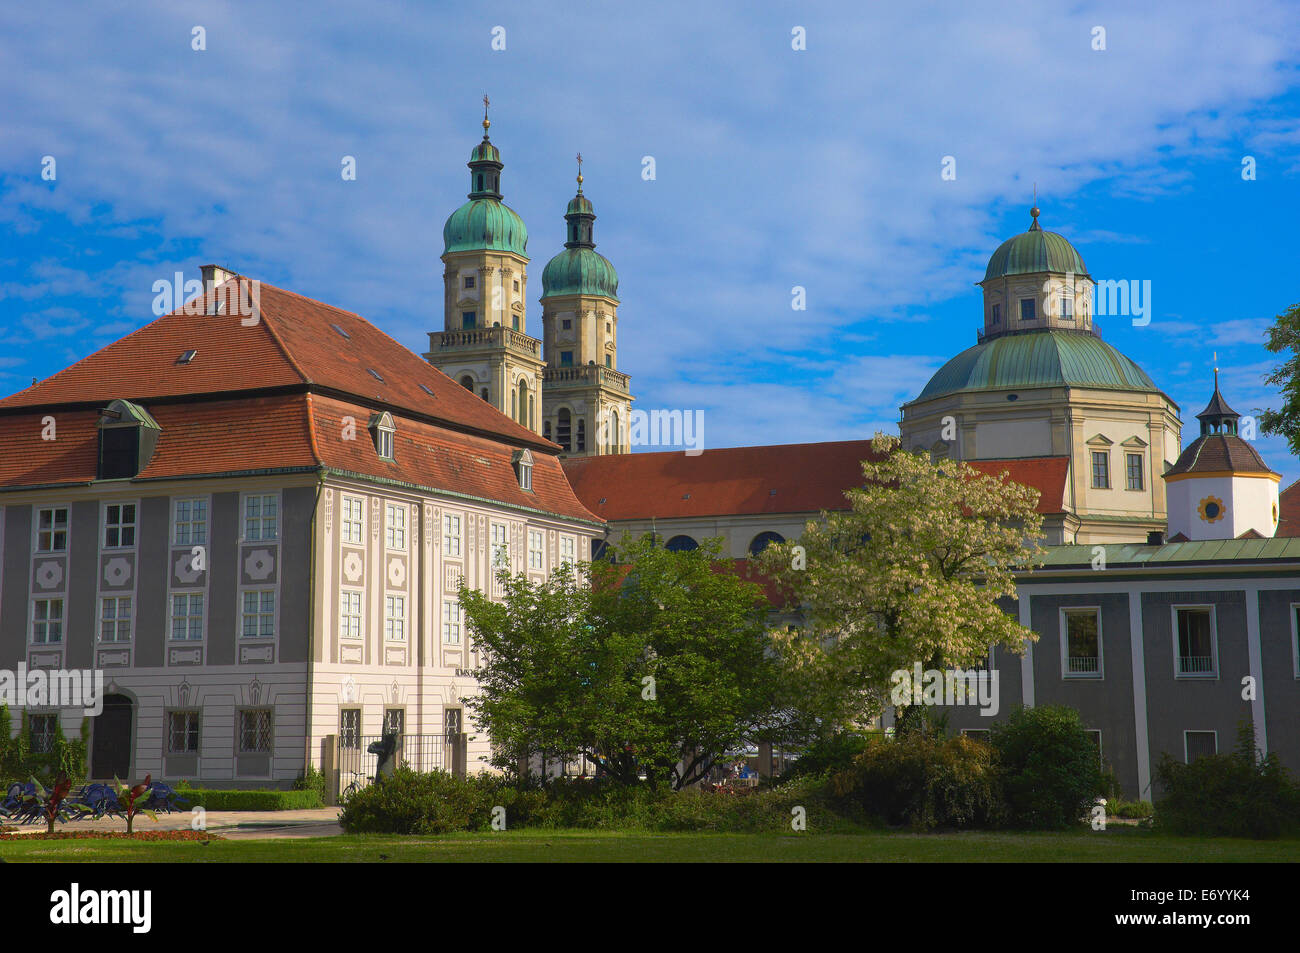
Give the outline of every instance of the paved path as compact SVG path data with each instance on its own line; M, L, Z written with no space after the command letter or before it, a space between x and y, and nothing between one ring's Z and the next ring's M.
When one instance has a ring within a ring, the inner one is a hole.
M206 811L205 819L206 829L229 839L262 839L282 837L315 837L340 835L342 831L337 822L339 807L275 811ZM187 810L168 814L160 813L156 824L147 816L138 816L133 823L135 831L164 830L186 830L192 828L194 815ZM57 830L90 830L125 831L125 821L118 818L103 818L97 821L79 820L57 825ZM41 830L43 825L18 825L20 832Z

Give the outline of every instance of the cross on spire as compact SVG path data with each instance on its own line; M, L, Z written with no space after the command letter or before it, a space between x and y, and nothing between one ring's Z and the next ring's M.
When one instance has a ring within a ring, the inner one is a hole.
M576 156L578 171L577 177L578 191L581 194L583 179L581 168L582 164L582 157L580 151Z
M489 96L485 93L483 97L484 111L484 116L482 124L484 129L484 138L486 139L488 135L488 130L490 126L490 121L488 117L488 111L490 104Z

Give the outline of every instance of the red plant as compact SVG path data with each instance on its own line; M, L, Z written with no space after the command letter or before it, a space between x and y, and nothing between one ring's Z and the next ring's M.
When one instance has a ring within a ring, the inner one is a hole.
M63 774L59 774L52 789L47 789L32 777L31 781L36 793L27 795L27 799L36 803L39 815L45 819L47 826L47 834L53 834L56 821L69 819L71 811L75 806L65 801L71 788L71 781Z
M137 805L137 801L145 800L152 785L151 774L147 774L143 783L128 788L125 784L115 777L114 779L117 789L117 795L125 810L128 836L133 835L133 825L134 817L141 812L157 822L156 812Z

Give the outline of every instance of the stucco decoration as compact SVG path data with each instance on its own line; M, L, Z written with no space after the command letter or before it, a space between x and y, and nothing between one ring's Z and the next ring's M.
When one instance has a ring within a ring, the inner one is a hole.
M131 577L131 564L126 558L118 557L110 560L104 566L104 581L111 586L118 587L126 585Z
M343 570L345 575L350 582L357 582L362 576L364 567L362 559L359 553L351 552L345 558L343 564Z
M274 557L268 549L258 549L249 552L245 559L244 566L244 572L251 579L259 581L269 578L275 567Z
M63 579L63 568L60 563L53 561L46 561L39 566L36 573L36 582L43 589L53 589L59 586Z

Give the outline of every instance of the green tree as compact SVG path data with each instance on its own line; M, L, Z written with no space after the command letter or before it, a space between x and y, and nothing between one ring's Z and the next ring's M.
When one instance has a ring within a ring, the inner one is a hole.
M777 679L764 624L766 609L759 587L738 577L730 563L720 560L720 542L711 540L692 552L669 552L648 536L635 541L626 537L617 548L616 560L583 564L577 572L562 568L541 584L499 571L505 597L498 602L463 586L459 594L480 653L479 694L465 702L494 742L494 763L509 771L525 756L536 753L552 759L588 757L621 783L635 783L642 774L652 786L665 784L677 789L701 779L717 759L763 731L773 718Z
M761 568L785 590L792 608L803 615L805 627L777 636L786 687L793 692L804 728L820 736L878 715L888 701L893 673L920 662L925 669L941 669L981 662L995 643L1017 652L1037 636L1003 609L1015 593L1014 571L1032 566L1041 551L1042 520L1036 509L1038 491L998 476L983 474L964 462L944 460L934 463L924 456L901 452L898 439L878 434L871 444L879 459L863 461L864 486L846 491L849 507L809 523L802 539L768 547L760 559ZM921 712L918 705L909 705L903 721Z
M1267 349L1275 354L1289 351L1291 356L1272 371L1266 382L1281 389L1283 397L1281 410L1264 410L1260 417L1261 431L1286 437L1291 453L1300 455L1300 303L1296 303L1275 318L1275 323L1268 331Z

